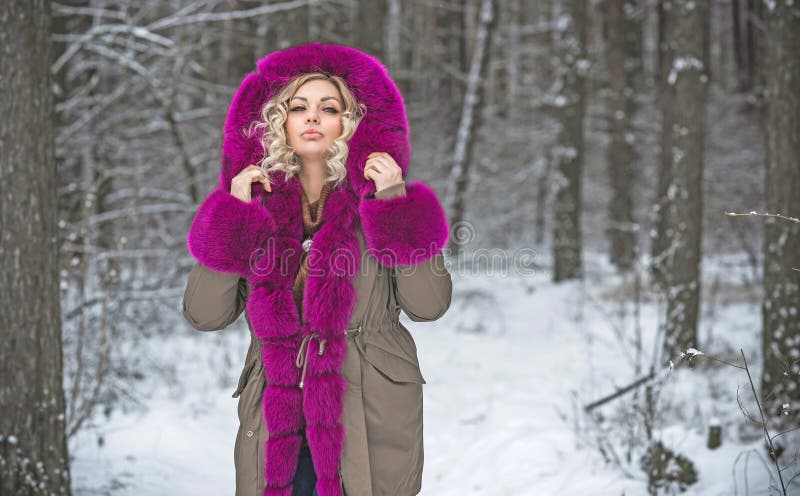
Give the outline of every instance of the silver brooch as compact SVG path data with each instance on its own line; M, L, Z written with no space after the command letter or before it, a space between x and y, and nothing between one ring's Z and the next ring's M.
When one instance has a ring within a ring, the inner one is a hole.
M310 238L303 240L302 247L304 251L304 252L308 252L312 244L312 239Z

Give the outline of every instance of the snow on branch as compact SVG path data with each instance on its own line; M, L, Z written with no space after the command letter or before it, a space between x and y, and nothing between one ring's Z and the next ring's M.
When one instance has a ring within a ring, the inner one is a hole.
M677 57L674 59L672 67L668 76L668 81L669 85L674 85L680 72L691 69L695 69L702 71L704 67L702 62L694 56L688 56L686 57Z
M51 68L51 73L55 74L85 45L101 36L109 34L130 34L167 48L172 48L176 45L174 41L160 35L153 33L149 29L139 26L124 24L105 24L92 27L83 34L74 39L74 43L68 47L60 57L54 63Z
M242 19L291 10L309 5L311 0L293 0L254 8L215 13L211 12L207 12L190 15L184 15L180 12L154 22L147 26L147 29L155 31L178 26L196 23L204 23L226 21Z
M753 211L747 213L725 212L725 215L733 217L742 216L752 216L773 217L778 218L797 223L800 223L800 219L794 217L786 216L781 214L761 213Z

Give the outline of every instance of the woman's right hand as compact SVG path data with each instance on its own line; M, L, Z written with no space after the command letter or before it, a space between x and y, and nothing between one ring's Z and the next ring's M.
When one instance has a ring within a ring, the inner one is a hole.
M251 186L253 182L259 182L263 184L266 191L271 192L271 186L269 180L258 166L254 165L249 165L231 180L231 194L237 198L245 202L249 202L251 198Z

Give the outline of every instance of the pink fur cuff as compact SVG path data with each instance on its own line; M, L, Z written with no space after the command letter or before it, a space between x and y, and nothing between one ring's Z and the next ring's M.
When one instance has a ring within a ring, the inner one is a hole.
M446 246L449 236L449 229L445 213L434 191L422 182L406 183L406 195L388 199L363 199L359 206L363 232L368 246L368 251L383 265L389 267L400 265L415 265L434 257Z
M250 272L251 257L259 253L259 249L267 238L276 228L275 222L269 212L255 200L250 202L245 202L218 188L212 192L200 206L189 230L187 241L190 253L203 265L219 272L236 273L246 278Z

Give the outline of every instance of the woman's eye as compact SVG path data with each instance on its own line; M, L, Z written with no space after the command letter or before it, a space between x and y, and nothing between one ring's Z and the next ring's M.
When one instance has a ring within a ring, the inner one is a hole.
M339 112L336 108L330 107L328 107L323 109L323 111L334 114ZM297 106L290 108L290 111L304 111L306 107L302 106Z

